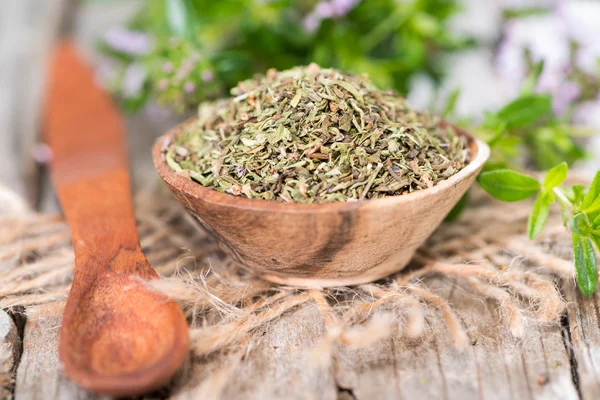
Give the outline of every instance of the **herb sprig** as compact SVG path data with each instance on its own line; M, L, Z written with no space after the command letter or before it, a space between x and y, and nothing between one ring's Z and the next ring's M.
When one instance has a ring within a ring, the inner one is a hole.
M584 158L586 153L576 140L583 128L567 124L553 113L551 95L533 92L545 65L541 62L533 66L519 96L495 112L487 112L483 122L477 127L462 124L488 143L491 149L491 156L477 180L480 186L496 199L508 202L520 201L536 196L527 224L527 232L530 239L536 238L542 231L549 217L551 204L559 203L565 227L571 232L573 244L575 272L578 285L584 295L594 294L598 281L598 271L594 246L600 250L600 170L589 188L579 184L567 187L563 185L568 173L568 165ZM550 168L542 181L517 170ZM460 202L449 215L448 221L455 219L466 206L467 200ZM454 94L449 100L445 115L451 114L458 94ZM588 134L593 132L589 129L584 129Z
M567 163L563 162L550 169L542 181L531 176L509 169L501 169L485 172L479 175L477 179L483 189L497 199L504 201L520 201L536 195L533 208L529 216L527 230L529 238L533 239L541 233L548 219L551 205L557 202L560 206L565 227L571 231L573 246L576 279L581 292L585 295L593 295L598 283L598 271L594 246L600 251L600 170L596 175L590 186L574 185L566 188L562 185L567 176L568 168Z

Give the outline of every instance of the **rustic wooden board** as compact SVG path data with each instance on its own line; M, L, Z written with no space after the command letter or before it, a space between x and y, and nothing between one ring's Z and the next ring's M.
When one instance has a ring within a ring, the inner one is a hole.
M0 399L9 398L13 390L14 382L14 371L20 356L22 342L17 327L12 318L7 312L0 310Z
M568 326L570 330L570 350L572 351L573 363L576 372L582 399L587 400L598 399L600 395L600 312L599 305L600 299L597 291L593 296L585 297L571 285L567 285L564 289L568 303Z
M310 350L316 346L324 330L323 323L315 305L303 309L281 317L267 331L254 333L253 338L256 342L232 374L222 394L223 399L273 399L286 398L309 399L336 399L336 386L333 377L328 369L315 364L312 359Z
M210 394L215 398L299 398L410 399L414 398L509 399L578 399L578 393L572 379L568 348L564 343L561 328L556 326L526 331L524 337L516 339L504 328L498 333L493 332L498 320L493 311L485 314L485 303L471 298L471 309L464 307L466 295L454 288L453 300L459 295L462 307L459 317L469 336L470 344L463 352L454 347L441 316L433 310L426 315L426 338L410 340L405 337L401 328L397 327L392 338L380 341L366 348L355 348L337 345L338 352L331 366L315 363L311 351L320 341L324 331L323 323L315 306L284 315L266 331L256 332L248 343L220 357L193 357L185 373L195 378L173 393L174 398L189 399ZM28 321L25 328L24 353L17 373L17 399L96 398L73 386L59 371L56 351L60 319L51 306L41 306L36 313L40 316ZM594 399L598 389L598 342L590 341L590 335L598 336L595 317L573 329L573 348L577 358L577 370L584 399ZM583 331L587 334L585 342L580 341Z
M484 399L578 399L578 393L571 376L569 356L564 344L560 326L548 327L538 330L526 330L522 339L514 338L494 314L494 304L488 305L457 287L451 288L440 286L438 292L448 294L452 290L451 301L461 305L457 312L463 326L467 328L470 344L463 352L456 349L439 312L429 312L426 318L426 339L407 340L398 329L392 339L368 348L358 350L346 349L338 360L337 381L357 399L383 398L388 399L439 398Z
M58 334L62 316L61 312L57 312L53 302L48 305L39 306L35 311L36 316L27 320L24 332L23 352L17 372L15 398L21 400L74 399L83 400L99 398L90 394L84 390L79 388L72 383L62 374L58 358Z
M485 303L455 287L451 298L453 302L460 302L461 306L455 308L463 324L467 329L471 345L462 356L470 358L475 361L475 367L463 370L469 372L470 377L465 378L460 368L452 367L459 381L469 380L477 383L477 391L463 398L510 399L544 399L551 398L578 399L577 390L572 381L569 357L564 344L561 326L544 327L536 329L526 328L521 339L514 336L500 319L496 311L498 304ZM446 341L439 346L443 350L440 354L441 364L445 370L454 363L454 358L448 350L450 344ZM460 386L449 390L449 398L465 392Z

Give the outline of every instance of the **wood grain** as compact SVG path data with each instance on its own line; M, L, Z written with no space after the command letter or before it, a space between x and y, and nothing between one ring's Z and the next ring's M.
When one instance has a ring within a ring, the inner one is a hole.
M20 356L22 343L16 326L12 318L7 312L0 310L0 399L9 398L13 388L14 381L13 377Z
M316 307L312 305L301 310L284 315L270 326L268 330L255 333L256 345L252 346L243 361L231 375L221 398L273 399L282 398L313 399L334 400L337 394L337 386L330 369L315 362L310 351L321 341L324 328L322 320Z
M600 393L600 319L599 296L597 291L593 296L585 297L570 283L563 286L568 304L568 328L570 332L573 369L576 373L582 399L587 400L597 399Z
M401 269L409 262L415 251L431 234L471 185L489 155L489 147L461 130L459 134L468 135L471 139L471 162L457 174L433 187L406 195L364 201L317 204L282 203L244 198L214 191L176 173L168 167L161 149L194 120L175 128L157 141L153 149L153 159L159 174L178 199L199 222L219 239L229 253L244 266L268 280L284 284L314 287L349 285L374 281Z
M91 68L84 64L71 42L62 42L56 49L53 57L44 123L45 134L53 153L51 172L72 236L76 268L63 320L59 352L67 375L83 387L102 393L118 395L140 394L164 385L174 374L186 358L188 343L187 323L177 304L148 289L141 281L158 277L142 253L133 214L123 128L119 115L109 96L97 87Z
M446 329L442 316L436 312L429 311L426 317L425 338L410 340L398 329L390 340L381 342L366 349L345 348L337 359L336 378L340 386L349 390L356 399L408 399L425 398L448 399L578 399L577 389L571 378L569 357L564 345L560 327L556 326L526 331L523 338L514 338L494 314L494 304L488 304L459 288L450 286L446 282L439 285L437 293L450 298L455 310L468 333L471 345L461 352L455 348Z
M37 318L28 318L25 326L24 335L23 354L17 372L15 398L21 400L75 399L80 400L88 400L100 398L76 386L72 381L68 380L61 370L58 354L59 332L62 317L62 313L56 311L56 304L52 304L40 306L36 310Z

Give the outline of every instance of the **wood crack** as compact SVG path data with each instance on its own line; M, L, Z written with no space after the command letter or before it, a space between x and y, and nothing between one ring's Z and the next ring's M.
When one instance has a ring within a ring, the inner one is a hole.
M561 317L562 335L563 341L567 355L569 360L571 373L572 382L576 389L579 399L583 398L579 382L578 369L578 365L576 357L573 349L573 345L571 333L571 329L569 321L568 314L566 313Z
M338 382L336 380L337 395L337 399L340 400L356 400L357 398L354 392L351 388L347 388L340 386Z

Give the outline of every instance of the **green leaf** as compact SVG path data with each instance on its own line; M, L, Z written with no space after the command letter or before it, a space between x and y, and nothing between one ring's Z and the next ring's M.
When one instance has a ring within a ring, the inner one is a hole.
M600 169L596 174L588 190L587 194L586 194L580 207L580 211L589 211L593 207L600 205Z
M501 109L496 115L506 124L507 129L511 130L525 127L530 125L551 112L552 102L550 95L536 95L531 94L521 96Z
M531 213L528 219L528 235L531 240L537 237L542 230L548 218L549 214L549 203L544 193L540 193L537 197L535 202Z
M564 190L565 195L570 202L574 205L576 209L579 209L585 195L585 186L580 184L576 184Z
M593 294L596 288L598 281L598 273L595 253L590 239L577 234L578 233L573 233L574 262L576 274L576 280L581 291L584 295L589 296Z
M592 228L595 229L599 229L600 227L600 215L598 215L592 222Z
M580 212L574 216L572 221L571 226L572 231L582 236L588 236L590 231L591 225L588 217L586 213Z
M600 250L600 235L596 234L592 234L591 236L590 234L590 240L592 240L592 241L596 247L596 249Z
M498 169L480 174L477 179L479 184L484 190L497 199L509 202L523 200L535 194L540 189L540 183L534 178L529 176L512 170L504 169Z
M563 163L557 165L548 171L545 177L543 184L544 188L548 191L550 191L554 188L561 184L566 178L568 170L568 166L566 162L561 162Z

